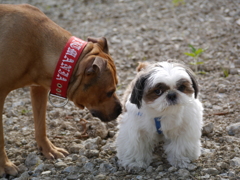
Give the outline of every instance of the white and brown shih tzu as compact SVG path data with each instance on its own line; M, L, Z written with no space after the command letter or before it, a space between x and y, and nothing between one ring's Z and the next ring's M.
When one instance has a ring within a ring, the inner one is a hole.
M164 140L164 150L167 155L167 159L172 166L176 166L182 168L186 167L190 161L197 159L200 155L201 142L200 141L202 125L203 108L201 102L197 99L198 95L198 85L194 73L188 68L178 63L162 62L152 64L140 63L137 69L139 71L136 77L131 83L125 93L124 103L125 109L119 121L119 131L116 139L117 155L120 164L126 168L139 167L146 168L152 162L153 150L155 146L162 140Z

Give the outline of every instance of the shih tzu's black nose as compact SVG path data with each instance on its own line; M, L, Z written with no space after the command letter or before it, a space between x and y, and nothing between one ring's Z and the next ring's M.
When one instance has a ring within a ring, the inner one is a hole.
M177 97L177 96L176 92L172 91L169 91L167 95L168 100L172 101L172 102L176 101Z

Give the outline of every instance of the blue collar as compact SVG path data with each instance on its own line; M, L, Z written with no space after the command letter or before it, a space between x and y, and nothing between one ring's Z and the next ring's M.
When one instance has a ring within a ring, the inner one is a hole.
M158 134L162 134L162 131L160 130L161 126L161 120L160 122L161 118L162 117L156 117L154 118L155 122L156 129Z
M156 117L154 118L155 122L156 129L158 134L162 134L162 131L160 130L161 126L161 120L160 122L161 118L162 117ZM139 111L139 113L138 111L136 115L138 116L142 116L143 114L143 113Z

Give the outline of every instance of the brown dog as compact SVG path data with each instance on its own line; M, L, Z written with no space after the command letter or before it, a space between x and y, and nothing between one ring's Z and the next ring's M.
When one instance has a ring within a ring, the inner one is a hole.
M29 5L0 5L0 99L0 114L2 114L3 106L5 98L10 91L25 86L31 86L31 96L34 116L35 130L35 137L39 148L46 158L61 158L69 153L65 150L54 146L46 136L45 116L48 92L50 87L55 68L62 50L68 40L72 35L67 31L60 27L52 21L38 9ZM67 97L72 101L80 108L87 107L94 116L98 117L103 121L109 121L117 118L121 111L121 105L115 93L117 84L116 69L113 61L108 52L108 46L105 38L95 39L89 37L88 42L76 64L67 91ZM7 157L4 147L4 139L2 119L0 115L0 175L6 174L15 175L18 173L18 169Z

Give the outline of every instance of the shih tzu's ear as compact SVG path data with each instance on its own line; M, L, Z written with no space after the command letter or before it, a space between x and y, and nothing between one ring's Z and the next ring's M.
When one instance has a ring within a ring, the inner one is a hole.
M139 72L144 69L150 64L146 62L139 62L137 68L136 67L137 72Z
M191 69L184 65L179 63L172 63L176 66L179 66L185 69L185 70L188 74L190 77L192 82L192 86L194 89L194 95L195 99L197 98L199 90L198 84L195 74Z
M190 77L192 82L192 85L194 89L194 94L195 100L197 98L199 90L198 83L196 77L194 73L190 68L184 67L186 71Z
M144 90L146 80L149 78L150 74L146 74L148 75L143 75L138 78L133 88L132 93L130 98L130 102L137 105L138 108L140 109L142 102L142 101Z

